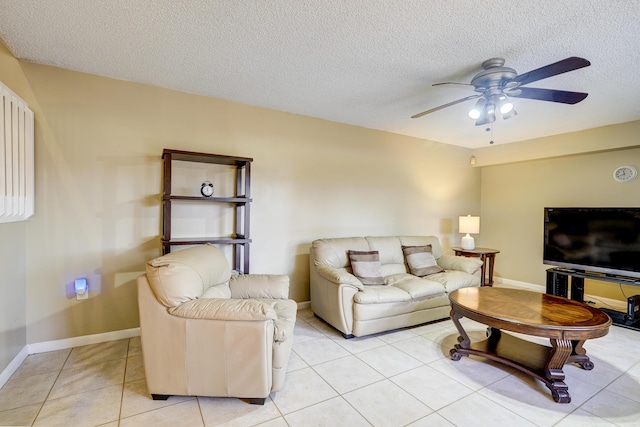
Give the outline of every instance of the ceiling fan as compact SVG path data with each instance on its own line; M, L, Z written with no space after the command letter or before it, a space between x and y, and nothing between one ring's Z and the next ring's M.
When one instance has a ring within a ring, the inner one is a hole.
M517 114L509 97L515 97L570 104L575 104L585 99L588 95L587 93L548 89L523 87L530 83L589 66L590 62L585 59L577 57L570 57L565 59L531 71L518 75L514 69L504 66L505 60L501 58L494 58L484 61L482 65L483 70L474 76L469 84L465 83L447 82L437 83L432 86L455 84L459 85L472 86L476 94L468 96L411 116L411 118L418 118L442 109L473 99L478 99L477 103L469 112L469 117L476 120L475 125L478 126L494 122L496 118L496 108L505 120Z

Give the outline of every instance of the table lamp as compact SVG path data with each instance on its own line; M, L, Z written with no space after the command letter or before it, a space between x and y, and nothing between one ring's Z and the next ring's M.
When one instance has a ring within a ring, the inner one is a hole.
M479 216L474 216L469 215L465 216L459 216L459 232L467 234L462 238L461 242L461 246L463 249L470 250L475 248L475 243L474 238L469 234L478 234L479 232L480 219Z

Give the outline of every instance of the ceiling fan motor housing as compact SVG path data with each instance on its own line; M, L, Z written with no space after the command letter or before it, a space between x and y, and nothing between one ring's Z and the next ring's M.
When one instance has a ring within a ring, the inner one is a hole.
M503 67L505 60L501 58L493 58L483 62L482 66L484 70L474 76L471 82L477 92L483 92L487 89L493 87L500 87L504 83L516 77L517 73L514 69L507 67Z

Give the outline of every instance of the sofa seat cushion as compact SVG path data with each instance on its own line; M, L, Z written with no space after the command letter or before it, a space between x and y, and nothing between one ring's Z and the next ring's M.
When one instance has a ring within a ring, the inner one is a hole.
M449 307L449 302L448 295L442 294L437 296L406 302L394 302L374 304L364 304L354 303L353 310L354 321L366 321L375 320L388 317L410 314L421 310L436 309L442 307Z
M428 279L442 284L446 288L446 292L449 293L461 288L479 286L480 284L480 276L474 275L461 271L448 270L442 273L438 273L428 276Z
M416 278L416 279L398 284L397 287L410 294L413 300L417 300L446 294L444 286L440 283L424 278Z
M393 302L402 302L411 301L411 296L405 291L395 286L375 285L365 287L365 289L357 292L354 296L354 302L362 304L371 304Z
M411 275L402 273L384 279L394 285L388 285L368 286L354 295L354 301L359 304L378 304L383 303L406 302L428 298L445 294L445 287L440 283L426 279L417 278Z

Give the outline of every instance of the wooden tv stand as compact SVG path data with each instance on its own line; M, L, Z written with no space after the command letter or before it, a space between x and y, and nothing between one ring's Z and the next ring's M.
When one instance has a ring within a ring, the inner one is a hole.
M587 279L634 286L640 286L640 279L623 276L608 275L563 268L551 268L547 270L546 293L557 296L568 297L573 300L580 302L584 302L584 280ZM633 321L624 319L626 312L621 312L613 310L603 309L611 317L614 324L636 330L640 330L640 319Z

